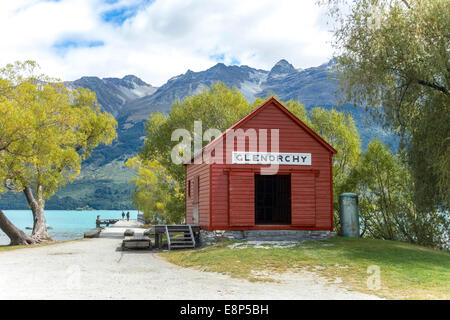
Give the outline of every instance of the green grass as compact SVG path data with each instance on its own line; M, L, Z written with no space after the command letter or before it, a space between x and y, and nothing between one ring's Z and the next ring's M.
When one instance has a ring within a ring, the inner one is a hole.
M450 299L450 253L400 242L366 239L333 238L326 241L314 241L300 243L292 248L284 248L260 249L250 246L245 249L231 249L227 246L235 242L227 242L197 250L175 251L160 254L169 261L180 266L197 268L202 270L223 273L236 278L248 279L252 281L267 280L271 278L261 278L255 275L258 271L266 271L270 273L280 273L288 271L311 271L330 282L342 279L341 285L354 290L378 295L382 297L397 299ZM373 265L380 267L381 285L378 290L370 290L367 285L367 278L372 275L367 273L368 267Z

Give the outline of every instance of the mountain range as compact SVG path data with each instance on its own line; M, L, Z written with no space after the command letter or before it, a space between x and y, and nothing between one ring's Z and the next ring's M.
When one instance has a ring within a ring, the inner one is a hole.
M305 69L298 69L283 58L269 70L254 69L248 66L230 66L220 63L204 71L196 72L189 70L185 73L171 78L161 87L152 86L134 75L127 75L122 78L113 78L83 77L77 80L64 83L69 88L88 88L96 93L98 102L103 109L111 113L118 120L118 138L109 146L101 146L94 150L90 158L85 161L82 172L76 181L66 186L47 202L47 209L73 209L82 208L105 209L131 209L130 193L133 187L128 181L136 174L124 166L125 161L136 154L143 144L145 123L150 114L158 111L168 113L174 100L183 98L197 93L218 81L239 89L248 100L252 101L258 97L264 98L270 95L276 95L281 101L300 100L306 108L319 107L329 108L336 107L337 82L330 71L333 64L333 60L319 66ZM392 142L392 136L367 119L362 109L347 105L338 107L339 110L349 112L353 115L364 145L373 137L377 137L386 142ZM0 199L0 209L23 209L28 208L22 195L7 194Z

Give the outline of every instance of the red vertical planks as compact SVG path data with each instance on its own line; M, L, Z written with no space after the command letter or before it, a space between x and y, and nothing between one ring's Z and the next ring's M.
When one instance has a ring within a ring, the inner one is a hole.
M254 198L254 176L253 172L235 172L231 171L229 178L229 222L231 226L253 226L255 223Z
M313 172L305 173L294 172L291 176L291 209L292 225L297 226L315 226L316 214L316 199L315 176Z

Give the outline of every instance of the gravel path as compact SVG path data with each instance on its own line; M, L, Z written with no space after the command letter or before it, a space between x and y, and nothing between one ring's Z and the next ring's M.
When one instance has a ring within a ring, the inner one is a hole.
M252 282L231 278L225 275L182 268L171 264L150 251L117 251L122 240L99 238L63 243L41 247L0 252L0 299L376 299L376 297L343 289L336 286L321 284L308 274L285 274L280 277L281 283L265 282Z
M123 239L125 231L128 230L132 230L137 234L143 234L143 233L145 229L141 228L142 224L134 220L126 221L128 220L120 220L113 224L112 226L103 228L100 234L100 238L119 238Z

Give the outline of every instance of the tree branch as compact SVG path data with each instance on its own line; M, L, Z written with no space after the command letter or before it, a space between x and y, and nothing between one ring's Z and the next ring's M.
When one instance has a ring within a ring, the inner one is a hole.
M424 86L428 86L429 87L437 90L443 92L443 93L448 95L449 94L448 89L435 83L432 83L427 81L421 80L417 80L417 84L418 83Z
M402 106L404 98L408 89L410 85L410 82L408 82L403 86L403 91L401 94L400 100L398 104L396 109L394 109L394 112L397 119L401 127L404 127L404 125L402 122L400 114L400 110Z
M19 189L14 187L9 184L8 183L8 179L5 179L4 182L4 187L10 191L14 192L18 192L19 190Z
M32 189L28 186L23 190L23 191L27 200L27 201L31 208L32 207L37 205L36 201L34 197Z
M411 9L411 7L407 1L406 0L402 0L402 1L408 9Z
M0 209L0 228L10 239L10 245L24 245L33 244L37 242L37 241L27 234L13 225L10 221L4 214Z

